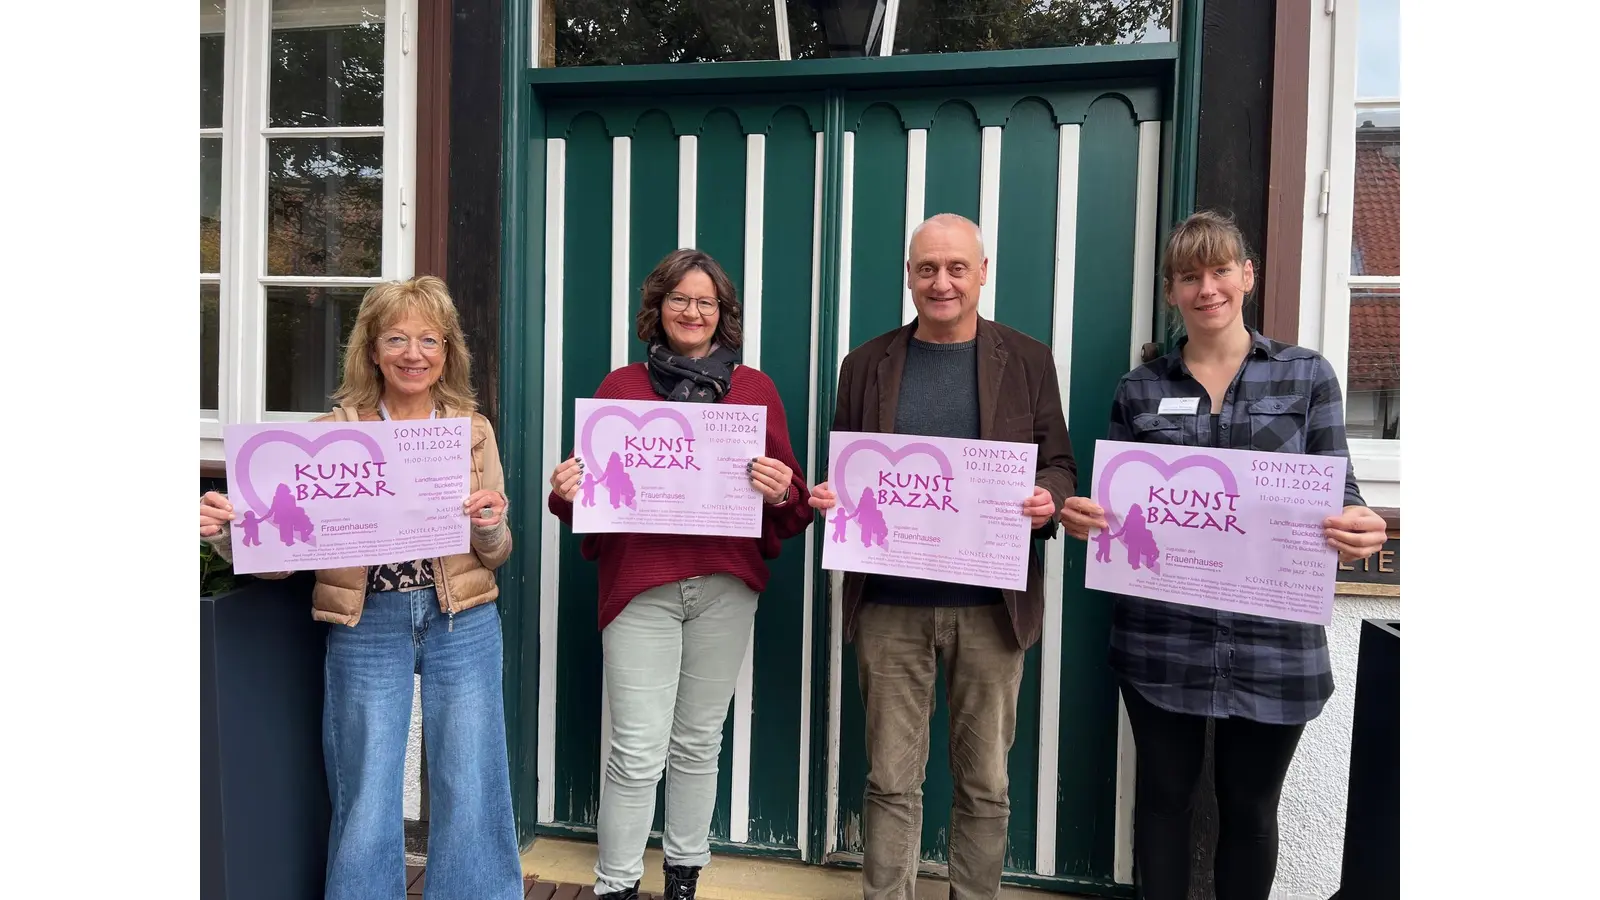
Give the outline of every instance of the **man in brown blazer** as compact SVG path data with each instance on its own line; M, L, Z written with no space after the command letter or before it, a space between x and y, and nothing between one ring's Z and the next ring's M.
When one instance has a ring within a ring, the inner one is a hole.
M855 643L866 722L868 770L864 820L864 900L913 900L920 849L922 794L939 657L944 660L950 708L950 762L954 793L948 849L951 900L990 900L998 895L1006 849L1009 814L1007 756L1013 741L1024 654L1041 636L1044 603L1042 558L1037 541L1031 546L1027 588L1018 592L920 579L846 573L843 578L844 639ZM841 368L833 430L909 434L1033 443L1038 447L1036 488L1018 512L1031 518L1036 540L1055 536L1057 512L1076 489L1075 470L1052 353L1047 346L1011 328L979 317L978 302L988 272L979 229L969 219L946 213L926 220L912 234L906 273L917 313L915 322L870 340L850 353ZM831 510L837 498L826 481L812 490L811 506Z

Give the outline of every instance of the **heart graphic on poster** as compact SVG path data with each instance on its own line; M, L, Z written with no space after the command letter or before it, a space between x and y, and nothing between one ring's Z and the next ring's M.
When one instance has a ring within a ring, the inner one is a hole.
M953 468L945 454L932 444L921 442L907 444L896 452L880 441L872 439L858 439L842 448L837 458L834 487L839 499L839 504L848 514L856 514L856 498L845 482L849 460L860 451L874 452L881 456L892 466L896 466L909 457L921 454L929 457L938 464L941 474L947 478L953 477Z
M269 522L277 527L281 539L286 546L292 546L297 538L304 543L315 545L315 524L297 503L286 482L281 482L272 489L273 497L270 502L263 502L251 465L253 459L262 448L281 443L298 450L310 461L328 448L347 441L355 443L366 451L366 459L359 462L384 463L382 447L368 434L356 429L339 429L329 431L314 439L308 439L288 430L272 430L259 432L246 440L237 453L234 471L229 473L231 482L245 502L247 512L237 525L246 532L247 541L262 524Z
M658 408L639 415L621 406L606 406L595 409L586 421L580 435L580 449L587 466L598 465L598 460L593 448L593 437L596 426L604 419L614 417L622 419L634 427L635 432L643 431L646 425L658 419L676 423L683 437L692 439L695 433L689 421L681 412L672 409Z
M1105 564L1113 561L1108 547L1112 539L1120 540L1128 550L1130 562L1142 559L1148 568L1159 573L1159 550L1153 534L1144 519L1124 518L1118 511L1140 509L1141 499L1134 499L1125 506L1114 493L1115 475L1128 466L1147 466L1167 484L1188 470L1200 470L1216 475L1225 494L1239 494L1236 480L1231 469L1219 460L1204 455L1192 455L1168 462L1150 451L1130 450L1117 454L1103 467L1095 494L1100 498L1108 529L1090 538L1101 546L1094 560ZM1142 491L1152 483L1147 479L1137 481Z
M848 523L854 521L863 546L883 548L888 535L887 521L873 496L873 489L870 485L864 488L859 502L847 479L851 459L859 453L874 454L882 458L893 468L912 456L926 456L936 463L942 476L948 479L953 478L953 468L942 450L927 442L915 442L894 450L878 440L868 438L855 440L841 448L833 469L834 488L838 498L840 508L830 517L835 529L833 540L840 543L845 540Z
M651 423L659 420L676 425L682 437L691 440L696 436L688 419L679 411L669 408L657 408L638 415L620 404L595 408L585 422L578 439L583 460L590 473L585 475L580 487L583 493L581 503L585 506L595 506L594 490L603 486L607 491L613 509L625 506L631 509L636 509L636 487L618 453L613 451L603 465L593 446L596 427L605 419L616 418L631 425L637 435Z

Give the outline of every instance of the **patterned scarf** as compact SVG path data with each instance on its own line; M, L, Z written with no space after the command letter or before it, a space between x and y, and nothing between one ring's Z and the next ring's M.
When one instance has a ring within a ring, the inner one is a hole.
M734 351L714 345L705 358L691 358L675 354L661 341L654 341L650 344L646 367L653 387L659 396L669 401L716 403L730 390L732 371L738 357Z

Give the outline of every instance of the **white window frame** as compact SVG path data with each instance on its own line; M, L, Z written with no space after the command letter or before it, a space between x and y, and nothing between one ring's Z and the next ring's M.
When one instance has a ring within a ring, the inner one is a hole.
M1301 0L1313 3L1310 39L1305 225L1302 249L1302 298L1298 326L1301 345L1318 351L1331 363L1343 386L1348 384L1350 294L1353 287L1399 285L1399 276L1352 276L1350 270L1353 222L1355 135L1358 108L1399 108L1399 98L1359 98L1356 94L1359 0ZM1351 462L1369 507L1400 507L1400 474L1401 440L1350 439Z
M415 197L417 61L415 30L417 0L381 0L385 14L384 125L371 127L317 128L268 128L272 0L228 0L220 28L225 33L223 128L202 130L201 134L222 136L221 273L201 276L201 283L219 284L218 410L200 412L200 457L203 462L223 461L222 431L225 424L308 420L318 414L266 410L266 288L273 286L366 286L386 280L410 278L414 271L414 233L411 209ZM383 223L380 274L373 277L270 276L266 275L267 140L284 137L352 137L383 136ZM296 10L279 15L312 24L314 9ZM216 16L202 16L201 33L217 33Z

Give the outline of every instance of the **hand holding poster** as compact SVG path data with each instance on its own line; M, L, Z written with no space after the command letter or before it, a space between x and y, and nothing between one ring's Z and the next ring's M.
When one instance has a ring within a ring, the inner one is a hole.
M1089 588L1195 606L1317 624L1330 623L1338 559L1325 540L1322 520L1341 511L1347 463L1345 458L1097 440L1091 498L1104 509L1109 530L1092 534L1084 584Z
M830 438L829 478L839 504L828 513L822 566L826 569L935 579L964 584L1021 590L1026 587L1031 522L1021 508L1033 491L1038 448L1031 444L875 433L833 432Z
M231 425L223 429L230 497L237 518L232 522L234 570L242 574L364 566L465 553L469 550L470 522L462 505L470 493L471 421L466 418L407 421L288 423Z
M584 471L574 502L573 529L574 533L621 532L752 537L761 535L762 498L749 479L748 464L765 453L766 410L764 406L646 401L578 399L575 403L575 434Z

